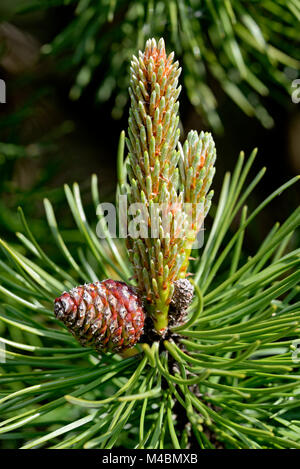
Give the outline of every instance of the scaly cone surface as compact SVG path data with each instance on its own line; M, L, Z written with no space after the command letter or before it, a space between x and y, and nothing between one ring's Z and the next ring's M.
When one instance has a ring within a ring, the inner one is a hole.
M68 292L64 292L60 297L55 300L54 312L56 317L64 323L68 329L83 346L95 348L97 351L108 352L118 352L126 350L136 345L143 332L144 320L144 313L143 306L133 287L129 286L123 282L108 279L101 282L96 282L76 287Z
M211 164L206 164L207 154L212 162L209 136L204 137L206 143L201 147L203 151L200 155L200 144L195 146L194 138L190 139L181 154L178 148L178 141L180 136L178 111L179 105L177 101L181 88L178 84L180 70L178 62L173 62L174 52L167 57L163 38L158 43L153 39L148 39L144 52L139 52L139 57L133 57L131 64L130 87L129 91L131 99L127 145L129 150L127 170L129 183L126 189L129 197L129 204L137 204L131 213L129 224L128 250L130 259L133 266L138 287L145 300L146 307L152 318L157 332L162 335L166 332L168 324L168 312L174 289L174 283L177 279L185 277L191 249L203 216L197 214L197 219L191 220L185 209L185 202L203 201L203 210L208 207L210 195L206 198L207 188L212 179ZM133 236L130 225L139 221L139 228ZM196 180L201 177L201 188ZM198 140L202 142L204 136L198 136ZM187 187L194 182L195 187Z

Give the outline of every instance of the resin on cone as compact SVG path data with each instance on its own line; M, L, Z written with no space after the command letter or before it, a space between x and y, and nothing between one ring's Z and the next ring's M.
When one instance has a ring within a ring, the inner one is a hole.
M139 340L143 332L144 322L144 314L143 305L134 288L123 282L108 279L101 282L100 281L76 287L68 292L64 292L59 298L56 298L54 310L55 316L65 324L68 329L83 346L95 348L97 351L110 352L120 352L128 349L134 346Z

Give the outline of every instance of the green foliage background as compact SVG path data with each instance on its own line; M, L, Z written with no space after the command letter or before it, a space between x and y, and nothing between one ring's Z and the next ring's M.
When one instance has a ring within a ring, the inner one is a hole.
M290 86L290 79L284 72L284 66L297 70L299 66L298 30L300 15L300 3L296 0L273 2L269 0L246 1L242 0L211 1L160 0L129 1L103 0L60 0L41 2L27 2L17 10L22 13L46 8L68 6L73 9L66 25L60 29L51 43L43 45L43 54L54 54L59 68L76 72L70 94L71 99L78 99L86 87L93 84L97 101L104 102L113 94L115 98L112 114L116 118L120 117L128 100L127 92L128 82L128 63L133 53L138 49L142 49L147 38L164 36L170 50L175 50L184 72L183 79L188 98L209 125L215 129L223 128L218 112L218 92L216 84L249 116L255 116L266 127L272 126L273 121L261 98L271 93L279 99L283 99Z

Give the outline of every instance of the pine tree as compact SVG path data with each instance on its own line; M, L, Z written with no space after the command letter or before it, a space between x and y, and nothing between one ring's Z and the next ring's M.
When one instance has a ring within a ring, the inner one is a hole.
M65 194L82 242L78 252L65 242L67 233L59 230L52 204L47 198L44 202L47 220L54 244L61 253L60 264L54 262L41 247L20 209L24 232L20 238L23 248L1 240L2 256L0 263L1 326L0 401L0 439L16 441L20 448L111 448L119 446L131 448L280 448L300 448L298 408L299 380L299 265L300 261L295 232L300 222L300 208L296 209L282 224L276 223L257 250L249 258L243 254L246 229L267 206L299 179L294 178L275 190L249 214L245 202L263 177L264 168L249 182L249 173L256 155L254 150L247 160L241 152L233 173L225 175L221 192L215 199L212 227L207 231L201 257L189 263L189 271L193 276L195 297L180 324L168 321L168 335L143 336L136 346L125 353L99 353L92 348L83 348L53 314L53 301L63 293L85 283L94 283L113 276L112 284L121 280L128 285L136 279L136 295L142 285L137 268L150 260L141 258L145 252L158 267L166 246L147 246L132 239L131 265L124 254L124 245L110 235L103 213L97 209L98 220L106 234L106 242L100 242L85 214L78 185L65 187ZM137 138L128 140L130 156L124 160L124 131L121 135L118 153L118 194L129 193L134 200L142 200L142 184L146 200L151 201L149 186L162 171L165 196L173 189L168 184L168 177L175 181L173 196L198 201L197 183L204 167L209 186L214 153L211 136L191 132L182 148L173 146L161 160L162 147L152 155L153 138L163 138L151 120L155 112L146 115ZM167 273L168 316L177 300L176 287L185 281L186 261L190 251L190 239L183 237L187 249L177 273L172 297ZM155 72L156 80L166 62L162 40L156 50L152 39L145 48L151 67L154 50L164 57ZM132 118L141 119L143 109L135 101L138 91L134 88L129 127L134 136L136 129ZM97 177L93 175L91 187L95 210L99 205ZM156 303L156 284L145 281L144 290ZM200 203L209 199L204 178L200 186ZM171 135L167 136L173 142L177 113L170 115ZM155 308L150 308L148 319L155 321ZM143 153L137 152L137 142L145 145ZM170 86L171 97L176 98L176 86ZM158 293L165 288L157 276ZM154 171L146 172L152 157ZM236 217L240 218L239 227L232 225ZM146 177L141 179L138 167Z

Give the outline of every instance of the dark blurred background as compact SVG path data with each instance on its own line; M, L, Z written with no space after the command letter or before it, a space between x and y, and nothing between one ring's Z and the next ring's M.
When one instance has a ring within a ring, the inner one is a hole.
M162 33L165 38L168 52L174 49L183 67L188 67L183 77L180 110L182 137L191 129L212 131L216 141L218 160L214 185L217 201L225 171L233 170L239 151L244 149L246 156L257 146L259 150L249 181L263 165L267 167L267 173L248 201L251 210L281 184L300 172L300 105L291 102L292 80L300 77L297 52L299 45L292 35L293 26L299 30L299 17L292 13L282 19L283 27L292 32L283 39L290 44L289 51L281 38L278 23L281 12L269 13L269 24L259 17L255 20L265 33L266 39L274 40L267 33L273 20L275 37L273 47L282 45L282 54L291 53L290 60L264 62L264 52L257 57L244 45L240 36L236 39L245 63L263 84L265 78L269 93L265 96L246 86L239 76L239 63L228 63L227 49L218 48L218 34L209 10L199 10L198 2L192 2L185 24L181 9L184 2L171 2L175 9L162 10L162 24L151 26L149 11L155 14L156 2L62 1L33 2L12 0L1 0L0 47L0 76L6 83L6 104L0 104L0 234L14 242L13 232L22 229L16 213L17 206L22 205L31 222L31 227L39 237L47 239L47 231L43 219L42 199L46 196L55 204L60 224L70 227L72 223L62 189L63 184L78 181L84 193L85 206L91 215L89 188L91 173L97 173L100 181L100 195L105 202L112 197L116 181L116 150L121 129L127 129L126 73L130 67L129 56L144 44L144 38ZM266 208L248 233L249 252L255 248L275 222L284 220L299 203L299 186L297 184ZM205 40L206 51L202 57L194 46L192 66L189 49L193 41L183 25L190 27L199 45L201 55L201 35L197 26L209 24L211 31ZM210 108L201 104L211 91L216 103ZM228 92L229 88L222 83L222 72L226 79L236 87L233 96ZM92 19L98 14L99 23L84 23L81 17L89 13ZM253 110L238 96L239 89L244 92ZM284 86L273 78L278 71L286 82ZM198 81L209 87L194 94ZM216 60L210 63L209 44L214 52ZM143 32L143 38L136 33L137 24ZM143 6L144 10L139 14L133 9ZM223 66L214 76L215 65ZM119 59L120 67L114 64L114 56ZM236 2L246 9L248 2ZM255 40L255 27L249 30ZM178 38L174 30L174 20L178 29ZM206 75L200 73L202 65ZM192 70L195 64L201 68Z

